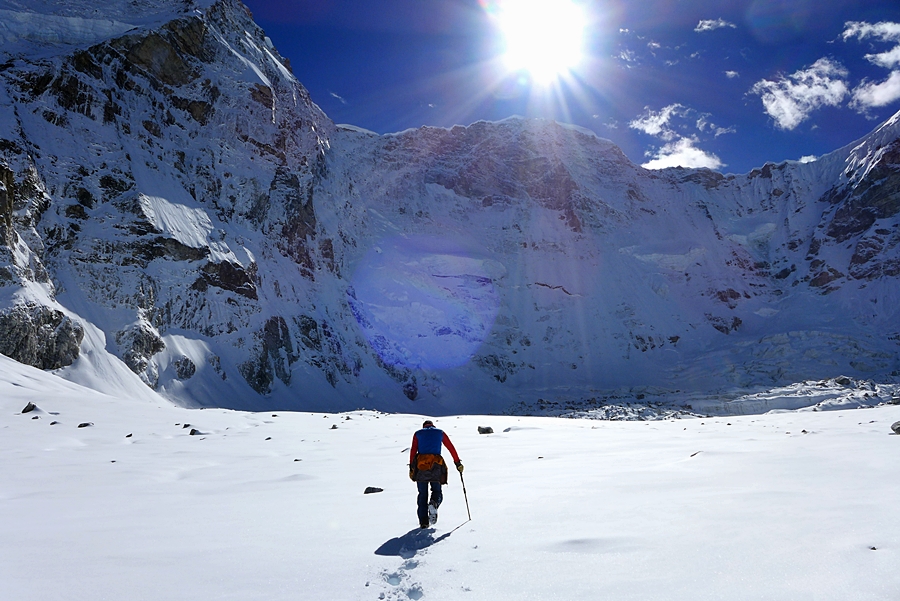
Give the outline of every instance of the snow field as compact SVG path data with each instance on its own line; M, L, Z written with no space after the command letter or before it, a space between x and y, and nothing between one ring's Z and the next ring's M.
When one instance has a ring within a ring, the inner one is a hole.
M452 472L436 529L420 533L416 527L415 488L406 475L410 439L423 417L369 412L326 414L183 409L167 403L106 396L0 357L0 579L3 598L20 600L187 599L641 599L894 600L900 583L900 524L896 478L897 437L888 434L900 415L900 406L825 412L801 412L649 422L610 422L505 416L453 416L434 420L450 435L462 458L473 520L468 523L458 475ZM495 434L479 435L476 426L493 426ZM367 485L383 488L383 493L363 495ZM29 400L41 411L20 413Z

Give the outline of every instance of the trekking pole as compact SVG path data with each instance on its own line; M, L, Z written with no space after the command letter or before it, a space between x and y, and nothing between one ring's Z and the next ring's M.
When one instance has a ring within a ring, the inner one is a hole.
M460 472L459 471L461 480L463 493L464 493L464 497L466 505L468 517L469 521L471 521L471 515L467 498L466 490L462 472Z

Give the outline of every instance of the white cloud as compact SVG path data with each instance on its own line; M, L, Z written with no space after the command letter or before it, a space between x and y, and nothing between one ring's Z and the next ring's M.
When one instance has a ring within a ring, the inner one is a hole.
M629 122L629 127L667 142L671 142L684 137L694 130L703 133L712 133L716 137L724 134L737 132L734 127L725 128L717 125L709 119L713 116L708 113L701 113L691 108L680 104L674 103L663 108L657 112L647 107L645 114Z
M859 111L864 113L867 109L885 106L900 99L900 43L887 51L875 54L866 54L865 58L871 63L892 70L887 79L879 83L864 81L853 90L851 105ZM900 42L900 23L882 22L872 24L865 22L847 22L842 36L845 41L851 38L863 39L872 38L882 42Z
M330 95L334 98L340 101L342 104L347 105L348 103L344 98L337 94L333 92L329 92Z
M647 169L661 169L671 167L675 167L719 169L726 165L715 154L704 151L695 146L697 140L692 137L684 137L666 144L655 153L649 153L649 156L656 157L641 166Z
M877 54L869 54L865 55L865 58L874 64L886 68L900 67L900 45L899 45L888 51Z
M618 56L619 59L629 64L637 62L637 55L632 51L627 49L621 51Z
M647 108L645 114L629 122L629 127L662 140L665 144L661 148L645 153L651 160L644 164L644 168L655 169L679 166L690 168L703 168L718 169L725 166L718 156L698 148L700 140L695 132L708 135L712 134L716 137L723 134L735 132L734 128L721 128L710 121L711 114L700 112L677 103L666 106L657 112Z
M864 39L868 37L874 37L882 41L896 41L900 42L900 23L886 22L873 23L849 21L845 23L845 29L842 36L845 41L850 38L855 37L859 39Z
M888 79L880 83L873 83L865 82L858 86L853 91L853 99L851 104L855 107L862 109L880 107L888 105L900 99L900 70L891 73Z
M608 129L618 129L619 124L614 118L609 118L601 124ZM602 117L598 113L591 116L593 119L598 120Z
M701 132L712 132L716 138L722 135L732 133L736 133L737 130L733 127L724 128L716 125L707 119L712 116L709 114L701 114L696 123L696 128Z
M738 78L739 76L739 72L735 71L726 71L725 74L727 78L731 79Z
M721 18L713 20L700 20L694 31L697 32L706 32L727 27L732 28L736 28L735 24L728 22Z
M804 155L806 156L802 156L799 160L800 163L809 163L817 161L818 159L819 158L814 155Z
M681 105L676 103L665 107L657 113L648 108L646 115L629 122L629 127L643 132L649 135L668 141L675 139L678 135L671 127L669 123L673 115L682 114L686 108Z
M758 82L751 88L750 93L760 95L766 112L775 120L777 127L791 131L808 118L813 111L823 106L838 106L849 92L846 80L848 72L841 64L826 58L821 58L808 68L780 78L774 81L764 79Z

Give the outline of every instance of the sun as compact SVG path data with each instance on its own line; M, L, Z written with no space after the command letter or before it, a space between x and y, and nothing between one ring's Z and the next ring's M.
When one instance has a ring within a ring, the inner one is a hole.
M526 71L535 83L549 85L579 64L583 57L585 18L583 8L569 0L504 0L497 8L496 14L505 43L503 58L506 68L512 71Z

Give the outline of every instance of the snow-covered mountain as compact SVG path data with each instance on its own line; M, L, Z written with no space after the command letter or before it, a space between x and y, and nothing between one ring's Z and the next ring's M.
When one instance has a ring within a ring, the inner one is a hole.
M685 401L700 395L728 395L839 374L890 382L900 371L900 112L861 141L812 162L769 164L744 176L683 169L648 171L630 162L618 148L590 132L552 122L518 119L443 129L427 127L384 136L329 121L237 0L138 3L115 0L99 11L87 2L0 2L3 65L0 74L0 353L102 391L131 391L134 378L181 404L248 408L347 409L362 407L431 413L539 410L548 405L588 408L611 399Z

